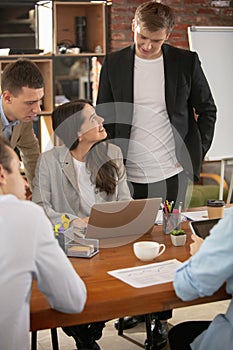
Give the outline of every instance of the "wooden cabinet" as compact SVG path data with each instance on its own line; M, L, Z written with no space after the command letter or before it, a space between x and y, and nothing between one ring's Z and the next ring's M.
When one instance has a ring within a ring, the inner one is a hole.
M42 103L42 109L41 114L45 115L47 114L48 115L52 113L53 109L53 77L52 60L51 58L47 58L36 56L23 56L23 57L31 59L38 67L40 70L42 74L44 79L45 85L44 91L45 91L44 97ZM11 56L3 57L4 56L0 57L0 71L2 72L7 65L8 64L13 61L19 58L19 56L15 57ZM1 81L1 75L0 77L0 83Z
M36 7L37 19L37 30L38 48L54 54L72 54L69 48L80 48L80 54L75 49L74 54L83 55L88 55L92 56L98 54L105 55L107 50L106 46L107 40L107 17L108 1L89 1L85 2L69 1L47 1L43 2L38 2ZM65 46L68 50L59 51L61 46Z
M58 2L54 1L54 41L53 45L54 49L54 53L59 53L59 45L63 43L69 42L72 47L80 47L80 54L86 54L95 55L97 51L106 54L106 39L105 2L100 3L88 2Z
M36 8L38 27L37 25L38 35L38 48L52 55L53 61L53 69L54 95L65 95L68 99L77 98L91 98L96 95L97 81L95 73L99 64L93 64L93 60L97 56L100 63L107 52L107 33L108 23L107 25L108 0L104 1L89 1L85 2L73 1L48 1L38 2ZM93 95L92 91L92 82L95 81L95 91Z

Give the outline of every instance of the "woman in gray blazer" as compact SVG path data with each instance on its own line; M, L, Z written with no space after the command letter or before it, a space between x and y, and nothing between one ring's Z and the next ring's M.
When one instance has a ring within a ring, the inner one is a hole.
M48 217L54 225L61 222L61 215L64 213L68 215L74 225L89 216L91 207L94 203L109 201L126 200L131 198L130 192L127 184L126 175L120 148L106 141L107 134L103 126L104 119L97 115L92 105L84 100L77 100L60 105L53 113L52 117L54 133L62 140L63 145L55 147L49 151L43 153L38 160L34 182L33 201L43 207Z
M63 104L55 109L52 116L53 127L55 135L59 137L63 144L43 153L38 160L37 165L32 200L43 207L45 212L53 224L61 223L61 215L65 213L70 217L72 226L79 225L87 222L93 204L99 202L122 200L132 199L130 193L127 183L125 170L122 155L120 148L106 141L107 134L103 126L104 119L97 115L94 108L89 101L83 100L77 100ZM96 341L101 337L104 322L91 323L93 324L68 327L63 328L66 334L74 337L78 349L95 350L100 349Z

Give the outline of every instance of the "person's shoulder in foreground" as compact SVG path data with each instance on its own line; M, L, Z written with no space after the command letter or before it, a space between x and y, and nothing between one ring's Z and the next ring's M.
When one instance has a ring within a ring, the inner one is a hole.
M226 216L218 222L211 231L209 236L202 242L198 242L195 235L191 236L195 242L191 244L190 251L194 255L177 270L174 280L174 286L176 294L183 300L192 300L200 297L212 295L215 292L226 282L226 290L231 296L233 293L233 241L232 237L233 229L233 207ZM217 350L221 349L228 350L232 348L233 340L233 299L232 299L225 314L219 314L211 321L206 321L186 322L179 324L172 328L169 334L170 346L172 350L180 349L180 341L193 350L204 350L206 349ZM183 339L180 338L181 333L185 333Z
M39 290L43 292L48 299L51 307L62 312L73 313L81 313L86 301L86 287L59 246L54 236L51 224L40 207L33 203L25 200L26 191L24 179L20 176L20 164L17 156L5 140L0 137L0 226L1 236L0 255L2 262L0 268L0 289L1 293L0 304L1 311L0 322L0 350L29 349L29 312L32 280L36 279Z
M231 294L233 293L233 257L232 253L233 249L233 241L232 237L233 227L233 207L226 216L222 219L212 228L211 233L203 242L200 248L195 255L194 255L177 270L174 281L174 287L178 296L184 300L191 300L203 296L212 295L226 280L227 284L227 292Z
M25 273L27 269L37 281L38 287L48 298L51 306L56 309L63 312L72 313L81 312L84 306L86 296L85 285L77 274L55 238L52 226L41 207L30 201L20 200L14 195L10 194L0 195L0 219L4 218L7 223L6 228L2 231L6 233L7 237L4 237L4 241L9 244L9 248L5 247L8 253L4 261L13 261L18 264L14 268L14 273L17 273L17 268L21 269L20 264L24 265L23 270ZM4 250L1 246L0 251Z

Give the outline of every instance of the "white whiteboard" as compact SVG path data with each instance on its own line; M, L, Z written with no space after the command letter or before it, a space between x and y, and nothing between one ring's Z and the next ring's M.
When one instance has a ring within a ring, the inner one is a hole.
M188 34L190 49L198 53L202 66L210 86L217 108L217 120L215 128L215 133L212 145L206 156L205 160L215 160L233 158L233 27L188 27Z

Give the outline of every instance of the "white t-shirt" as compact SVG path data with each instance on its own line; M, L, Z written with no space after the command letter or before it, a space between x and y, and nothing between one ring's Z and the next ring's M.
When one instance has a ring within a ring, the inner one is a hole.
M73 313L79 313L83 310L86 299L86 289L84 284L73 268L70 262L54 237L52 227L42 208L30 201L21 201L12 195L0 195L0 232L1 236L0 255L0 350L29 350L29 330L30 300L32 280L36 277L38 287L46 296L52 308L56 309L62 312Z
M177 160L175 152L175 143L171 124L167 112L165 100L165 86L163 60L163 56L153 60L145 60L135 56L134 77L134 107L133 122L127 157L126 167L128 179L133 182L140 183L150 183L157 182L171 177L183 170Z
M79 216L81 217L85 217L90 216L91 207L95 204L95 186L91 181L90 176L90 172L87 170L85 162L81 162L74 158L73 157L73 162L76 174L78 187L79 187L80 195L80 207Z

